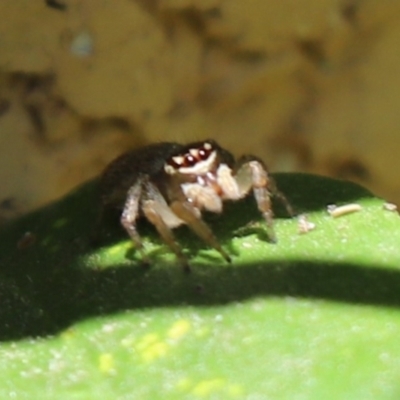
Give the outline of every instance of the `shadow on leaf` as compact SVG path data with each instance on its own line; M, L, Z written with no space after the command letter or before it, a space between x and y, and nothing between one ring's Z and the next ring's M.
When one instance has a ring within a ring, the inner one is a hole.
M259 264L238 265L229 266L217 264L210 257L209 265L195 268L192 274L185 275L178 266L143 269L136 264L128 265L118 265L104 269L89 268L81 263L82 256L93 250L90 246L90 239L98 212L97 181L92 181L61 200L0 228L0 340L14 340L26 337L54 334L80 320L91 317L129 310L157 307L205 306L209 307L252 298L256 296L289 296L379 306L400 307L400 271L385 269L383 264L364 268L346 263L332 264L303 261L267 260ZM316 211L325 208L327 204L351 202L363 197L373 197L368 191L357 185L326 178L300 174L283 174L276 177L278 185L299 212ZM221 243L229 242L233 232L253 220L260 218L251 195L245 202L228 204L222 216L209 215L208 220ZM176 231L178 240L184 248L196 252L205 245L188 234L185 228ZM107 233L104 245L117 242L126 236L117 222L112 226L106 225ZM158 238L151 227L144 223L140 228L140 232L157 242ZM27 231L36 239L25 248L21 248L18 244ZM285 216L285 212L278 206L275 213L279 216Z

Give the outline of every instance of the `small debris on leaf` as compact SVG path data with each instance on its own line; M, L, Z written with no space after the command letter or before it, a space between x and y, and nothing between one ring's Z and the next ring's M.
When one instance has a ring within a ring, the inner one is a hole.
M307 220L307 216L304 214L302 214L297 217L298 221L298 230L300 234L304 234L307 233L312 230L316 227L315 223L313 223Z
M343 206L329 205L327 206L327 210L330 215L335 218L355 212L362 210L362 206L356 203L349 203L351 204L341 205Z
M387 202L383 204L383 208L384 210L393 212L397 211L398 208L396 204Z

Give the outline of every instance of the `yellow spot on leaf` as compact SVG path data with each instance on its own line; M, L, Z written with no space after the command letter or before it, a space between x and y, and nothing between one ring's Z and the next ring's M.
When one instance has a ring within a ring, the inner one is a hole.
M136 348L141 356L142 360L146 362L151 362L157 359L164 357L168 352L169 348L168 344L161 340L157 334L146 334L139 342L136 347Z
M187 391L192 385L192 380L191 380L188 378L183 378L179 380L176 385L176 388L181 391Z
M165 343L161 342L157 342L148 347L145 351L142 352L142 357L143 361L148 362L150 362L163 357L167 354L168 350L168 345Z
M219 378L215 379L201 381L193 388L192 392L195 396L202 397L207 397L211 394L214 393L220 389L224 386L225 382L223 379L217 379Z
M191 326L190 322L187 320L182 319L177 321L176 321L169 330L168 332L168 336L170 339L177 340L181 338L190 330Z
M158 341L159 341L159 337L157 334L153 333L149 333L149 334L144 335L142 339L138 342L137 346L136 346L138 350L142 350L146 348L150 345Z
M103 354L101 354L99 358L99 370L104 373L108 373L113 372L114 368L114 359L112 355L113 354L107 353Z
M69 328L71 329L68 329L62 333L61 337L66 340L72 340L70 339L74 338L75 334L75 330L73 328Z
M131 246L131 242L130 241L127 241L120 243L111 247L112 248L107 249L107 255L115 255L121 253L125 251Z

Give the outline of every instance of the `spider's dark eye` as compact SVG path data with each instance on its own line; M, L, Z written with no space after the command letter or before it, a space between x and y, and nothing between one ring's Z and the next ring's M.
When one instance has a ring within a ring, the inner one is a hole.
M196 164L197 160L190 154L186 154L184 158L184 167L190 167Z
M200 148L198 154L199 154L199 158L202 160L204 160L208 157L209 153L210 152L207 152L204 148Z
M198 155L201 160L203 160L207 159L210 155L212 151L212 147L208 142L204 143L203 147L199 148L198 151Z

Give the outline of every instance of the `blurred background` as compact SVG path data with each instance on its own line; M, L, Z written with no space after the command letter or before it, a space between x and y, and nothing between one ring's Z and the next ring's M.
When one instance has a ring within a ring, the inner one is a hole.
M19 0L0 2L0 170L0 222L36 208L64 195L77 185L98 174L110 160L128 149L157 141L189 141L212 137L235 154L253 153L263 158L272 171L304 171L357 181L391 202L400 202L400 186L397 175L400 165L400 50L400 2L390 0L202 0Z

